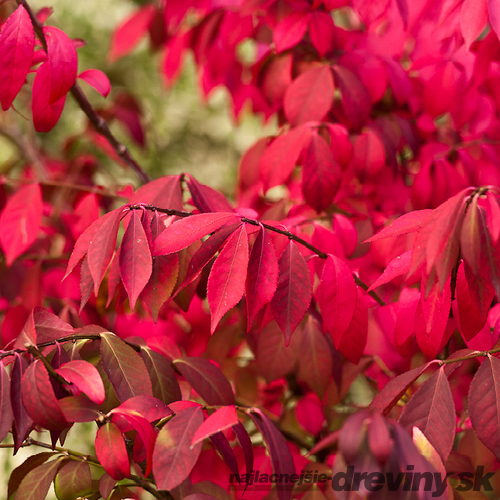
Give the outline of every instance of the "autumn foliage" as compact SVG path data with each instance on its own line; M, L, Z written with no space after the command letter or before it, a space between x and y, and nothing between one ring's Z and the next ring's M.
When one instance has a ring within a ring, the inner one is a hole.
M249 111L279 124L277 136L260 138L242 157L232 200L186 173L152 179L113 134L106 123L121 120L135 143L145 144L139 107L125 95L96 111L85 95L94 90L113 99L112 83L101 70L79 67L77 50L83 43L50 22L50 7L35 11L26 0L0 0L0 133L8 137L12 121L46 135L59 123L67 99L74 99L88 118L88 128L67 139L67 148L56 158L32 143L20 166L3 169L0 185L0 317L1 324L0 439L15 452L28 445L33 454L10 475L8 499L44 500L53 482L58 500L111 498L220 499L475 499L500 497L500 433L500 189L500 0L158 0L142 2L115 28L108 53L111 62L128 56L145 37L160 56L160 72L167 89L177 81L186 54L193 54L202 97L222 86L230 98L234 120ZM100 186L95 179L101 167L96 150L137 174L137 186ZM95 452L89 456L65 447L65 438L84 422L95 422ZM350 470L388 479L379 489L355 480L340 489L330 477ZM408 471L443 478L443 489L415 486ZM304 471L329 475L330 481L272 482L269 478L300 476ZM267 480L250 485L257 472Z

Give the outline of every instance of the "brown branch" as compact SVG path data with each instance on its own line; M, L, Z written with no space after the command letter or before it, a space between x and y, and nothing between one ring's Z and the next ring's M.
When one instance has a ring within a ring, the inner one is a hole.
M79 106L86 115L98 133L104 137L113 148L116 153L125 164L134 171L142 183L147 183L151 181L150 177L134 159L126 146L119 141L110 130L105 120L99 116L77 83L75 83L70 91ZM26 0L16 0L18 4L23 6L29 14L34 30L44 49L47 53L47 43L43 31L43 27L38 20Z

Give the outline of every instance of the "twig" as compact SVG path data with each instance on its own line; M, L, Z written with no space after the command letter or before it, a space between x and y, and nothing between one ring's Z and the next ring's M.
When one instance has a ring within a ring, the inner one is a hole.
M126 146L123 144L113 135L104 119L98 115L77 83L75 83L70 91L82 110L87 116L97 132L103 136L113 148L116 153L125 164L134 171L142 183L146 183L151 181L150 177L134 159ZM39 22L26 0L16 0L18 5L22 5L29 14L34 30L44 49L47 53L47 44L43 30L43 26Z

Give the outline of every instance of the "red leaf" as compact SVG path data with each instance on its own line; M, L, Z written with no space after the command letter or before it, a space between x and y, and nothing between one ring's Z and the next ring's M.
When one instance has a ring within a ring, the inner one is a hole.
M367 291L370 291L378 287L391 281L395 278L399 276L407 274L409 271L411 263L412 251L410 250L401 255L396 257L389 263L381 276L371 285Z
M449 383L443 366L421 385L404 408L398 423L411 433L412 426L416 426L422 431L441 457L444 463L447 459L451 450L455 434L455 426L456 420L454 403Z
M35 43L34 30L29 15L21 4L7 19L3 25L0 35L0 101L4 111L9 108L26 80L26 77L31 66Z
M151 4L147 4L135 11L116 28L112 36L111 46L108 57L111 61L115 61L128 54L137 46L140 41L147 33L156 11L156 6Z
M143 203L150 204L156 207L178 210L183 210L182 192L180 182L179 175L174 176L164 176L140 187L132 196L128 202L132 205Z
M220 227L229 222L238 220L241 217L234 213L220 212L214 213L199 214L183 218L176 221L165 229L154 241L154 246L153 255L163 255L179 251L187 247L196 241L218 229Z
M11 382L3 364L0 368L0 443L7 435L12 427L14 416L11 401Z
M292 125L296 126L311 121L321 121L328 113L333 103L335 87L330 67L326 64L303 73L291 83L284 96L284 109L286 116Z
M29 366L23 376L21 385L22 399L26 410L35 423L48 430L60 431L70 425L64 417L54 393L46 367L40 360L37 360Z
M141 295L142 298L151 312L154 322L158 320L159 311L163 305L171 296L177 280L179 271L179 259L178 254L171 254L169 255L152 257L152 271L150 279L144 288Z
M328 343L314 319L308 317L302 336L302 341L300 346L299 367L297 375L298 380L306 382L319 398L323 398L327 384L332 374L333 364L332 357Z
M162 401L154 397L141 395L142 396L136 396L129 399L109 412L109 414L125 414L131 411L141 415L148 422L152 422L170 415L174 412ZM167 360L166 364L170 366L170 364Z
M32 100L32 112L34 125L37 132L49 132L57 123L62 113L65 103L66 95L54 102L50 102L52 83L51 66L47 60L38 68L33 85Z
M316 10L311 13L309 26L309 30L311 41L318 53L320 57L322 57L334 48L335 30L335 26L331 15L328 13Z
M73 396L63 398L59 400L60 408L68 422L92 422L99 418L101 414L99 411L98 406L83 395Z
M54 371L56 372L69 382L73 383L77 388L88 396L91 400L97 404L102 404L105 399L105 391L103 382L97 369L89 362L81 360L74 360L62 365Z
M433 361L404 373L389 381L385 387L378 393L375 396L369 407L373 411L382 413L384 416L388 415L391 410L403 396L409 388L413 382L415 382L426 369L437 361Z
M266 149L260 160L259 167L260 178L263 183L265 191L275 186L283 184L287 181L298 161L300 155L304 147L309 141L311 134L310 128L301 126L284 135L277 137Z
M17 257L30 247L37 237L41 223L43 206L41 190L39 184L30 184L21 187L13 196L9 198L0 216L0 243L5 254L7 265L10 266Z
M383 238L398 236L417 231L430 220L434 211L426 209L427 210L415 210L403 215L392 222L392 224L382 229L379 233L364 241L366 243L376 241Z
M101 335L101 360L102 366L112 385L119 400L123 402L132 397L141 395L152 396L152 388L147 369L139 354L122 340L112 333L104 331Z
M72 41L64 32L57 28L51 26L42 28L43 30L47 44L48 58L48 62L50 69L50 93L49 104L55 103L64 97L75 83L77 75L77 68L78 62L76 50Z
M280 475L286 473L289 477L296 472L293 459L286 442L281 433L267 416L259 409L254 409L250 415L255 424L261 432L267 447L273 466L274 473ZM278 490L278 498L281 500L289 500L293 497L291 490L294 484L287 484Z
M192 407L185 409L178 413L162 427L157 437L153 455L153 472L156 479L156 484L159 490L170 490L181 484L189 475L199 457L202 445L200 443L191 448L191 442L196 431L203 422L203 415L200 407Z
M129 297L130 306L133 310L137 299L148 282L152 272L152 259L149 245L140 217L137 212L137 210L133 210L130 222L124 234L120 251L120 275L125 288Z
M279 276L276 292L270 304L274 317L284 334L286 346L289 344L292 334L304 317L312 299L312 287L310 273L306 261L294 241L290 240L279 260Z
M356 174L361 181L366 181L366 179L379 173L384 167L386 163L386 155L384 145L378 135L372 131L368 130L357 137L354 144L352 162Z
M111 90L111 86L110 82L108 78L102 71L95 69L89 69L78 74L78 78L84 81L95 89L99 93L104 97L108 96Z
M215 261L209 276L207 288L207 297L211 313L211 332L213 333L224 314L237 304L243 296L245 289L245 284L247 273L247 268L249 259L248 250L248 238L246 228L246 224L242 224L228 239L224 247Z
M498 358L488 355L481 364L470 385L468 396L469 408L469 412L471 423L480 441L500 459L500 361Z
M489 191L487 194L487 206L486 210L487 214L487 226L491 235L491 239L495 245L496 245L500 236L500 206L498 197L494 194Z
M318 302L322 315L326 327L333 339L336 348L339 348L342 338L353 318L357 303L357 288L353 278L351 270L343 260L333 255L329 254L325 263L322 274L321 281L316 291L315 297Z
M233 212L233 207L222 194L210 187L200 183L190 175L187 173L187 185L193 199L194 205L202 212Z
M238 420L235 407L233 406L225 406L218 409L207 418L196 431L192 439L191 446L194 446L213 434L227 429L237 424Z
M94 283L94 291L97 296L99 287L109 265L115 249L116 242L119 226L123 211L123 207L118 209L113 210L107 218L98 226L97 230L90 239L88 246L88 254L87 256L89 269Z
M302 39L306 32L308 23L308 16L303 13L292 13L292 14L283 19L275 28L273 31L273 39L277 53L282 52L298 44Z
M208 359L195 357L188 357L186 358L174 360L175 366L191 385L194 389L205 401L208 405L235 405L235 398L230 383L222 372L212 363Z
M469 50L471 45L481 34L485 27L488 20L488 10L486 0L464 0L461 6L460 15L460 25L467 50Z
M36 333L36 342L39 343L49 342L60 338L72 335L75 331L73 327L68 323L62 320L54 314L46 309L37 306L33 311L33 320Z
M341 180L341 170L334 158L331 150L326 141L319 134L313 133L309 146L305 151L303 159L303 173L302 188L306 202L318 212L325 210L331 205L333 199L339 188Z
M256 239L252 249L248 265L248 273L246 283L247 323L247 329L250 330L252 324L256 314L268 303L272 300L277 287L279 267L275 249L272 240L263 227L260 227L259 233Z
M114 479L119 480L130 477L130 469L129 460L124 439L118 427L113 422L108 422L98 429L95 441L95 448L97 457L104 470Z

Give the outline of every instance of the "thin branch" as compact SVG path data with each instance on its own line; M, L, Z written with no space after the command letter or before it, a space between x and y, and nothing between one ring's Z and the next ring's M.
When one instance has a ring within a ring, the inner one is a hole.
M76 101L82 110L86 115L98 133L104 137L113 148L116 153L125 164L134 171L142 183L147 183L151 181L150 177L134 159L126 146L119 141L110 130L105 120L99 116L77 83L75 83L70 91ZM23 6L29 14L34 30L44 49L47 53L47 44L43 30L43 27L38 20L26 0L16 0L18 4Z

